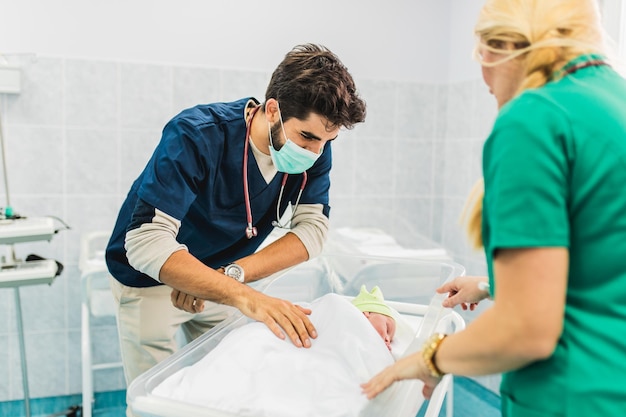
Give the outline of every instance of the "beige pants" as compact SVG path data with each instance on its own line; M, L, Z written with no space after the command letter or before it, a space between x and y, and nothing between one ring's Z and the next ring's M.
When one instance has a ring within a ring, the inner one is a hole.
M122 360L127 387L138 376L174 353L177 349L176 332L181 328L188 343L207 331L236 311L233 307L205 301L204 312L193 314L177 309L172 305L170 296L172 289L165 285L143 288L127 287L110 276L110 284L117 306L116 313ZM133 416L128 406L127 416Z

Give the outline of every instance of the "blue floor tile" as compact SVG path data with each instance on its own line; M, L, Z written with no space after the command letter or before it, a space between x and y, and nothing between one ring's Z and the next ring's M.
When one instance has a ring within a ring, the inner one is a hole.
M78 394L65 396L45 398L36 398L29 400L31 417L58 417L68 415L72 409L79 408L75 415L81 417L80 408L82 404L82 396ZM119 391L96 393L93 413L93 417L123 417L125 414L125 403L126 391ZM25 417L26 413L25 405L23 400L13 401L0 402L0 417Z
M500 397L491 391L487 389L472 379L461 377L454 377L453 406L453 417L501 417L500 406ZM423 417L429 402L425 402L416 417ZM446 416L446 404L445 400L439 416Z

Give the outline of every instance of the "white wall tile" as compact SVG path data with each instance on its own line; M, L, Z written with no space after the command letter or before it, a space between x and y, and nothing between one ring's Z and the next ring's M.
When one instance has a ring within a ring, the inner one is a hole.
M13 301L14 295L12 289L2 289L0 292L0 336L7 333L9 330L9 312L13 307ZM4 254L4 251L1 252Z
M80 329L81 323L81 312L82 290L82 285L78 266L74 264L65 266L62 276L58 278L63 280L66 284L66 328L69 330L76 330Z
M353 199L352 214L351 220L345 224L345 226L356 227L377 228L389 234L393 235L394 225L394 215L393 208L394 204L392 200L383 196L366 196L358 195Z
M63 123L62 106L64 94L63 89L63 59L39 58L32 63L22 67L22 81L20 94L7 95L7 111L6 123L18 124L58 126Z
M432 227L431 234L431 238L436 242L443 243L443 224L445 200L444 198L438 196L434 196L432 200L432 210L431 221Z
M439 84L437 87L434 106L435 108L435 137L440 140L447 138L447 117L449 105L449 99L448 95L449 89L449 85L445 84Z
M67 379L66 366L68 339L66 330L51 331L25 334L25 338L29 388L31 398L55 396L64 395L67 391ZM10 399L23 399L22 381L17 337L10 346L12 362L11 364L12 382Z
M331 196L330 203L331 209L329 219L330 228L337 228L351 225L354 221L353 211L354 201L354 196L333 196L331 186Z
M0 331L0 369L4 370L0 374L0 398L5 399L10 397L11 385L13 380L10 366L9 343L9 337L14 338L4 331ZM7 315L5 313L2 317L6 319ZM9 290L4 290L3 292L9 293Z
M76 264L78 260L80 248L80 240L82 235L93 231L106 230L112 231L115 223L120 206L117 196L110 195L92 196L87 196L67 197L68 207L67 214L67 218L72 226L72 230L66 232L68 237L67 252L67 259L69 264Z
M331 182L330 196L331 204L336 196L344 196L353 195L355 191L355 172L361 165L356 156L356 151L360 146L361 139L355 131L341 131L338 138L332 144L332 169L330 174Z
M161 129L139 130L127 130L120 132L121 140L121 149L119 153L120 175L120 193L126 194L134 181L144 169L161 138Z
M62 130L58 128L19 126L6 126L5 144L6 148L7 173L9 181L9 191L11 196L19 194L48 194L53 193L57 194L63 192L63 184L64 152Z
M470 250L463 226L460 221L463 206L466 201L462 198L448 198L444 199L442 226L442 244L456 257L464 257Z
M173 67L173 113L200 104L215 102L220 100L221 73L218 69L202 68Z
M173 116L172 103L172 68L155 65L132 64L122 63L120 67L121 74L120 105L120 120L122 128L160 128Z
M471 147L469 163L469 179L472 186L479 179L483 177L482 170L482 156L484 141L483 139L476 139L471 141Z
M388 143L388 139L395 137L396 127L396 108L397 104L396 95L396 83L391 81L369 80L363 80L357 83L357 89L366 103L366 118L360 132L365 136L378 137L383 137L387 139L384 143Z
M472 133L474 137L485 140L490 133L498 111L497 102L494 96L489 92L488 87L484 84L483 80L476 80L473 87L475 104L474 109Z
M432 194L437 197L443 196L445 192L445 183L446 177L445 172L447 164L445 157L446 143L442 138L439 138L433 143L432 178L433 183Z
M391 167L396 184L395 197L401 199L406 197L425 196L431 196L433 184L433 171L434 155L433 142L430 140L416 140L398 139L396 143L395 161ZM382 172L386 172L383 168Z
M20 287L21 304L24 323L24 330L26 334L31 334L36 332L67 329L66 314L66 281L62 277L58 277L49 285L38 285L24 286Z
M472 160L473 155L472 151L473 145L472 140L467 138L460 139L447 139L444 144L443 163L443 195L449 197L463 197L467 196L475 179L470 177L470 167L477 164Z
M390 198L368 197L361 195L347 197L339 197L335 198L330 202L332 207L330 220L331 228L352 227L376 228L385 231L386 233L393 234L394 221L393 216L393 203Z
M117 157L118 153L117 144L117 134L115 130L68 129L66 133L66 142L67 146L66 157L66 194L111 194L116 192L118 182Z
M67 331L68 344L67 355L68 353L67 363L68 371L67 369L68 381L67 388L68 392L77 393L82 393L82 367L81 344L81 335L80 328Z
M423 249L427 248L420 248L419 244L423 241L423 237L430 237L432 234L432 198L429 197L425 198L397 197L394 200L393 220L394 222L393 229L393 234L400 245L410 248Z
M113 325L105 326L98 326L96 331L92 333L93 359L94 363L113 362L121 361L121 357L119 340L115 323Z
M263 72L258 72L235 70L221 70L221 101L232 101L251 96L256 98L262 104L265 100L265 92L270 79L270 74Z
M355 173L355 194L365 196L378 196L382 198L390 198L393 194L394 179L393 175L394 153L394 144L391 137L380 137L376 138L364 137L359 139L359 145L355 151L357 165Z
M474 111L475 107L475 101L474 92L475 82L461 82L452 84L448 86L448 100L446 116L446 138L459 138L470 137L472 133L473 119L475 115Z
M110 62L75 60L66 60L65 65L65 121L68 126L115 128L119 123L119 68L118 64Z
M437 85L431 84L399 83L397 87L398 91L397 120L397 136L401 138L413 138L430 139L436 136L437 118Z

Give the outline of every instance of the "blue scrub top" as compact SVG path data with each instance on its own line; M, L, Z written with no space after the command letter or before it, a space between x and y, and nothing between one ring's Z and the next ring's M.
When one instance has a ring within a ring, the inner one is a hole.
M254 252L273 229L271 222L276 219L276 209L283 173L278 173L268 185L259 169L251 149L248 149L248 178L250 201L254 225L259 235L249 240L245 233L247 224L243 186L243 158L246 130L244 115L246 104L254 98L246 98L230 103L203 104L183 111L168 122L163 131L161 140L144 170L133 184L120 210L106 253L107 265L111 274L123 284L134 287L146 287L159 285L158 281L136 270L128 264L124 243L127 230L138 226L131 223L138 199L182 222L177 241L187 246L190 253L210 267L217 268ZM299 204L322 204L324 215L329 216L328 194L330 185L329 173L332 163L331 147L328 141L321 156L308 171L308 180ZM302 175L290 175L286 185L280 209L281 216L289 201L294 202L302 181Z

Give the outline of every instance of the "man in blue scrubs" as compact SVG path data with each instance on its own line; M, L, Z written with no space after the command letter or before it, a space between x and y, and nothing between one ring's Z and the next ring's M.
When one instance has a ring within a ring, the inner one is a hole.
M121 209L105 256L112 277L111 286L118 304L118 323L125 374L128 385L137 376L174 352L176 348L175 333L181 325L188 339L193 339L223 320L235 308L250 318L263 322L280 338L288 338L297 346L306 348L317 335L307 315L311 312L284 300L265 295L245 285L320 254L328 229L331 143L338 135L340 128L350 128L365 119L365 102L358 96L353 79L336 55L321 46L308 44L295 47L273 73L262 104L251 97L232 102L200 105L183 111L165 125L161 140L144 170L133 184ZM278 222L290 203L295 204L289 232L263 249L256 251Z

